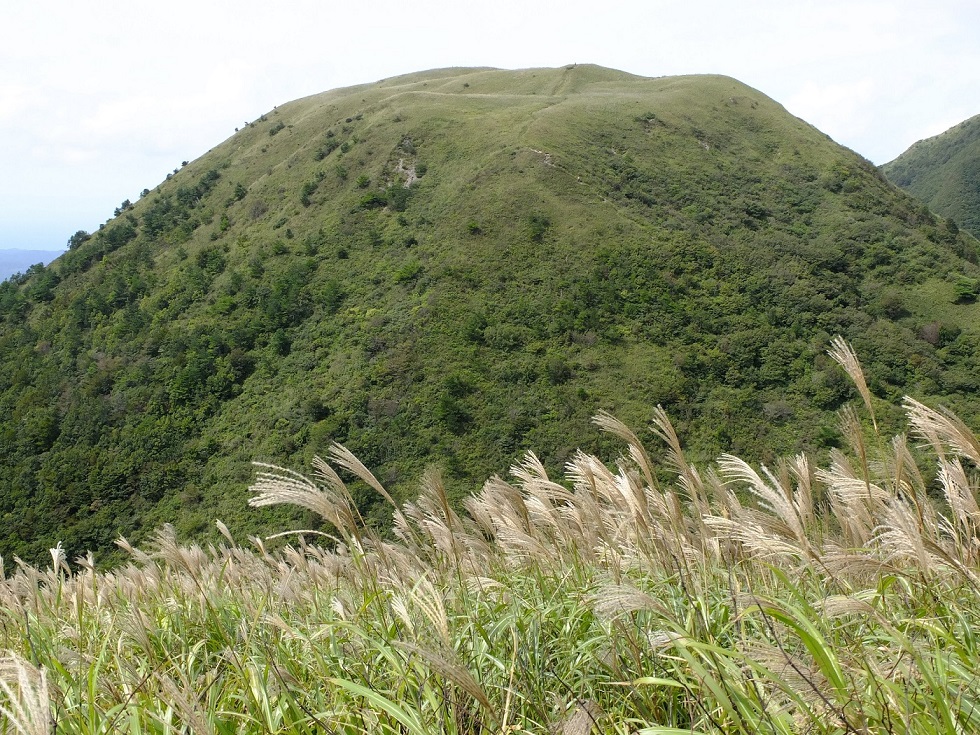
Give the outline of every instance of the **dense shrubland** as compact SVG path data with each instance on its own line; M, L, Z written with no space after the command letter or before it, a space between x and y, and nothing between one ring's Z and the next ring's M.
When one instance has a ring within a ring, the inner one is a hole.
M510 482L495 476L457 512L437 471L424 475L418 499L395 509L393 536L380 534L360 516L354 495L363 487L395 504L385 487L351 452L336 443L310 476L263 464L252 487L251 505L297 504L326 521L321 531L285 532L290 544L270 552L267 539L236 540L220 522L221 544L181 545L170 528L160 529L144 550L119 540L130 561L111 571L98 571L89 556L69 565L61 548L52 549L48 568L9 563L0 585L0 697L5 732L58 733L515 733L945 733L980 729L977 697L980 560L980 440L955 416L907 398L902 405L911 434L888 439L877 428L882 405L873 398L850 346L836 339L831 355L853 378L863 405L841 411L842 445L820 466L802 454L760 468L727 454L708 467L690 463L665 412L656 410L651 428L664 449L661 467L629 427L605 413L594 421L625 449L613 467L584 452L572 456L559 483L530 452L512 469ZM916 443L932 456L926 467Z

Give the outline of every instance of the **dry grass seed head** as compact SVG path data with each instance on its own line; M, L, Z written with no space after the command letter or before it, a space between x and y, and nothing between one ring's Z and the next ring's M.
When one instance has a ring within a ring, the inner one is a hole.
M128 554L129 554L133 561L137 563L147 565L152 564L152 559L150 555L135 547L124 537L120 536L115 542L116 545Z
M831 347L828 351L829 356L841 365L856 387L870 415L876 434L878 429L872 404L871 393L867 386L860 363L852 347L838 334L831 342Z
M594 456L578 451L566 465L566 476L573 484L575 501L585 521L583 531L590 532L593 536L593 545L601 539L604 544L613 543L622 524L620 514L628 509L616 477L609 469Z
M489 540L493 540L497 532L497 520L501 512L511 512L513 508L512 498L520 502L518 491L495 474L485 482L480 492L463 500L463 506L470 518L476 526L476 531Z
M215 525L220 534L234 547L235 545L234 539L230 531L224 522L219 519L215 519Z
M671 614L661 602L633 586L621 583L617 584L606 585L593 595L591 599L592 608L599 617L610 620L635 612L650 611L669 617Z
M970 429L957 417L946 409L934 410L907 396L903 400L903 406L914 433L930 442L936 449L938 455L943 455L939 443L945 444L955 453L971 461L975 466L980 467L980 442Z
M498 595L501 597L506 597L509 587L496 579L484 576L470 576L465 581L465 587L468 592L486 599L490 595Z
M529 561L537 560L547 564L553 563L557 560L555 544L542 537L535 525L530 508L519 490L495 476L486 482L480 494L464 501L464 506L476 523L477 529L491 539L497 551L496 557L512 565L522 566Z
M451 647L451 634L448 617L442 595L437 590L429 579L422 577L407 590L408 598L416 609L422 613L427 623L425 628L436 633L441 644L446 647Z
M821 569L838 581L847 580L856 585L876 584L884 575L899 575L903 572L899 567L886 562L879 556L870 551L856 551L852 549L846 549L834 544L825 544L822 551Z
M877 519L894 496L890 491L855 476L851 465L836 458L829 470L816 470L816 477L827 487L832 512L842 532L844 544L856 548L866 545L873 534Z
M908 502L894 498L883 511L880 524L876 529L872 540L881 550L887 560L892 561L897 560L913 563L923 574L929 574L937 571L943 566L941 558L929 552L924 534L937 530L922 528L917 515Z
M810 544L802 516L800 506L806 504L806 513L810 510L808 500L797 499L802 502L794 502L788 488L780 487L778 479L763 465L762 469L770 482L766 483L746 462L732 455L724 454L717 462L722 475L730 481L740 481L745 483L764 509L772 513L784 524L789 535L800 549L810 549Z
M34 666L14 652L7 652L0 660L0 689L3 693L5 701L0 706L0 713L6 721L14 730L22 735L47 735L52 732L51 713L51 704L47 679L45 671Z
M409 534L413 533L410 525L404 517L400 507L374 475L351 451L342 445L336 442L331 445L329 452L331 457L337 464L353 474L364 482L386 500L393 510L396 525L405 529ZM410 542L420 547L423 540L416 538L412 538Z
M652 464L644 447L634 432L625 424L607 412L601 411L591 419L601 429L618 437L627 443L630 458L634 464L642 473L646 484L652 487L656 487Z
M684 490L687 497L699 515L708 514L710 506L710 490L705 484L696 467L688 462L682 449L680 441L672 424L662 406L658 405L654 411L651 429L668 446L667 463L678 475L680 485Z
M399 648L419 656L424 660L435 673L449 680L478 702L493 719L499 722L500 718L483 687L479 684L472 674L461 662L457 653L452 648L442 647L437 649L415 642L400 642L395 643Z
M852 595L832 595L818 601L815 605L824 619L834 619L848 615L858 615L866 618L875 615L876 611L874 607L864 600Z
M766 669L772 676L757 677L755 686L766 686L768 697L776 697L780 709L791 709L795 707L791 702L794 694L806 701L809 706L823 709L823 716L830 714L825 705L830 701L825 692L828 686L827 678L813 665L801 657L792 654L784 648L762 641L752 641L743 647L742 652L748 657ZM791 692L779 692L779 685L789 688Z
M583 525L578 516L573 493L563 486L550 480L545 469L536 456L529 451L520 464L510 469L518 481L528 519L528 533L535 536L540 543L569 551L584 548L589 544L582 531Z
M331 445L329 452L335 462L362 480L378 493L393 507L398 507L394 500L383 486L363 463L348 449L342 445L336 442Z
M197 545L184 546L177 541L175 528L170 524L165 524L153 533L152 542L154 549L150 557L163 561L165 565L171 569L185 572L194 580L199 581L202 577L202 572L208 560L204 551Z
M179 682L164 671L157 669L152 672L151 680L155 683L154 697L166 702L177 716L180 723L187 726L190 732L200 735L215 732L209 717L205 717L193 684L189 682L180 670L175 670L180 678ZM169 730L169 718L160 722Z
M885 463L883 469L882 474L895 484L896 492L906 491L917 497L924 497L927 491L925 480L915 461L909 448L906 435L900 433L891 440L892 453Z
M980 524L980 512L974 491L963 467L957 458L952 461L940 462L938 478L943 488L947 502L952 512L951 533L961 543L969 547L975 547L977 540L977 531Z
M255 482L248 488L254 494L248 501L249 507L258 508L283 504L290 504L310 510L342 531L349 530L349 507L334 494L325 492L312 481L299 473L273 465L255 462L255 466L266 468L269 471L257 473Z
M716 516L704 517L704 524L721 540L728 541L731 549L740 548L744 550L748 559L782 560L795 565L809 553L797 544L791 534L774 533L758 522L749 520L751 515L747 510L737 518L727 518Z

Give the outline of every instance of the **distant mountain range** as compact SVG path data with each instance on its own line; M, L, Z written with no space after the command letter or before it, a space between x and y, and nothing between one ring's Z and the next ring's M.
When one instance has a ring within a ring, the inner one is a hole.
M30 266L40 263L46 265L62 253L56 251L44 250L0 249L0 281L12 275L25 272Z
M777 468L779 457L804 450L827 454L838 442L839 409L855 395L847 377L825 353L833 335L842 334L860 354L884 432L905 426L896 404L904 393L949 406L971 425L980 424L980 277L978 241L888 182L878 169L755 90L721 75L645 78L585 64L556 69L444 69L408 75L301 99L269 111L173 174L51 264L0 288L0 556L42 562L59 540L70 559L92 548L104 559L121 533L136 543L165 521L183 537L204 538L221 518L238 538L287 527L318 528L317 516L245 508L255 458L301 468L337 440L355 452L397 498L416 497L419 475L436 467L455 499L472 492L533 448L548 471L559 471L578 447L611 458L620 446L590 423L597 411L609 410L650 439L647 428L658 404L668 411L692 460L706 460L726 450ZM353 486L365 523L383 525L389 512L367 485ZM653 460L669 475L669 461L654 448Z
M980 238L980 115L977 115L932 138L917 142L895 160L882 166L882 171L892 182L913 194L936 213L952 219L961 226Z

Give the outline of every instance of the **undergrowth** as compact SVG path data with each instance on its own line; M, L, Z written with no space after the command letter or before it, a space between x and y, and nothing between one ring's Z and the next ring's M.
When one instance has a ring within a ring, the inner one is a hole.
M286 547L273 553L259 537L242 545L219 523L228 543L206 547L178 544L172 529L162 528L146 551L119 539L132 561L113 571L97 571L90 556L70 567L59 547L45 570L17 562L0 580L0 733L591 733L946 733L980 731L977 701L980 546L977 472L980 442L956 417L908 398L903 402L912 437L934 456L935 477L923 475L907 436L880 436L859 365L849 346L838 337L831 354L855 380L868 420L851 408L841 415L848 446L819 469L801 455L759 469L727 454L707 469L690 465L664 411L656 412L652 430L665 444L674 482L664 485L637 435L609 414L596 416L598 426L622 440L626 449L613 468L584 452L573 457L559 483L530 452L506 480L494 476L460 513L451 505L439 474L424 475L418 500L395 509L395 539L381 537L362 521L339 469L388 496L382 484L347 449L335 444L310 476L263 465L252 488L252 506L293 503L320 514L334 528L331 538L298 531Z

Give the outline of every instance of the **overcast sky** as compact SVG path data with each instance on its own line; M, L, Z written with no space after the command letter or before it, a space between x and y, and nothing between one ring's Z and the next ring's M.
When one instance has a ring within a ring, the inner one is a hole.
M726 74L759 89L836 140L877 163L890 161L918 139L937 134L980 111L980 2L973 0L662 0L583 2L579 0L373 0L364 3L299 0L33 0L5 1L0 26L0 248L60 249L76 229L95 230L124 199L136 199L143 188L152 188L184 160L193 160L275 105L326 90L432 68L452 66L491 66L509 69L590 62L646 76L700 73Z

